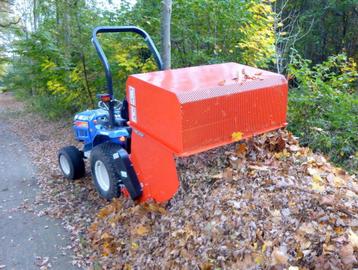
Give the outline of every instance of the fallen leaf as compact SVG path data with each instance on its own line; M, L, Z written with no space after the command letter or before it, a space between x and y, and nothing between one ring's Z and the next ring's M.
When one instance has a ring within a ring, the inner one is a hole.
M344 228L340 226L336 226L334 229L335 233L339 235L343 234L345 231L345 229Z
M223 175L223 178L227 180L233 180L233 171L232 169L228 167L228 168L225 169L222 175Z
M265 261L265 258L262 254L258 253L254 255L254 260L257 265L263 265Z
M314 176L313 174L312 181L319 184L323 182L322 177L321 179L320 175L315 174Z
M279 152L283 151L286 147L286 142L281 136L279 137L278 138L276 142L277 147L277 151Z
M334 205L335 201L335 196L333 195L325 195L327 196L323 196L320 201L320 204L323 205Z
M223 177L223 173L217 173L219 174L212 175L211 178L214 179L222 179Z
M101 239L104 240L113 239L113 236L106 232L101 235Z
M134 232L134 234L136 234L140 236L143 236L148 234L150 230L147 226L142 225L138 225L140 226L135 227Z
M263 171L269 171L269 168L266 166L248 165L250 166L247 167L252 170Z
M218 82L218 85L223 86L225 85L226 80L221 80L223 81Z
M243 136L243 133L241 132L233 132L232 135L232 140L236 142L241 140Z
M274 154L275 158L281 160L281 159L286 158L290 156L290 153L285 149L281 152L279 152Z
M203 270L212 270L213 269L213 265L210 263L205 263L201 265L200 269Z
M342 261L345 265L352 265L357 262L357 261L354 255L354 250L352 244L347 244L341 248L339 253L341 257Z
M345 186L346 182L340 177L337 176L336 178L335 176L333 182L336 187L340 187Z
M136 242L132 242L131 244L131 248L135 250L139 248L139 246Z
M98 218L102 218L102 219L106 217L112 213L113 213L115 209L114 208L112 205L109 205L105 207L101 209L100 209L97 215Z
M300 147L296 145L291 145L287 148L292 152L298 152L300 149Z
M274 223L279 223L281 220L281 212L279 210L275 209L276 210L271 211L271 215L274 217L272 219Z
M247 147L246 144L242 143L241 143L237 145L236 148L236 154L240 156L245 155L247 151Z
M354 249L358 249L358 237L357 233L353 232L355 231L349 230L349 241L351 245L352 245Z
M89 226L88 231L90 233L96 233L98 229L98 223L93 223Z
M303 233L306 234L314 234L316 232L312 224L313 223L304 223L299 227L298 231Z
M131 270L132 268L132 266L130 264L126 263L123 268L123 270Z
M324 186L319 184L320 183L314 182L313 182L311 186L311 189L315 191L322 192L326 191L325 190L325 187Z
M112 242L104 242L102 246L102 255L105 256L109 256L109 254L111 254L115 253L116 249L116 245L111 241Z
M333 173L329 173L326 177L327 181L332 184L334 184L335 175Z
M148 203L144 204L144 208L149 211L158 213L162 214L166 214L167 212L167 211L164 207L157 203L153 202L152 203Z
M319 173L317 169L316 168L308 167L307 169L307 173L312 176L317 175L319 175Z
M286 265L288 261L288 257L286 253L281 250L280 248L275 248L273 251L271 256L272 260L272 265L283 264L281 265Z

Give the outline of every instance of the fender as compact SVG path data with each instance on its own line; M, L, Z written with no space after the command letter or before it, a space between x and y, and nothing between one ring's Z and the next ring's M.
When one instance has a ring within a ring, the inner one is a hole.
M135 200L140 198L142 194L142 188L139 182L137 175L134 170L132 163L126 150L122 148L116 153L112 155L116 165L117 173L120 175L122 184L124 185L128 192L131 198L131 199Z

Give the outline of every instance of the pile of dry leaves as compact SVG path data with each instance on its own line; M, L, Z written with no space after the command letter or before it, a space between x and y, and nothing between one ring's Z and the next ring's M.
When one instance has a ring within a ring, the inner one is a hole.
M181 188L171 201L164 205L148 203L138 205L124 198L108 203L100 199L93 189L89 176L81 180L69 184L62 178L57 167L56 152L60 147L72 142L70 123L51 123L32 115L24 114L13 123L13 128L24 138L38 167L39 181L42 191L36 203L48 206L38 214L46 214L62 219L65 228L71 232L73 243L71 247L75 253L74 263L94 269L288 269L351 269L357 266L358 242L358 183L356 178L333 166L322 156L314 154L307 148L300 147L296 138L284 129L187 158L178 159L177 163L181 176ZM23 208L37 212L35 207L24 204Z
M97 250L93 258L103 257L99 260L111 269L120 269L124 264L128 269L146 266L150 269L260 269L275 266L275 269L287 268L292 269L351 269L356 262L358 247L358 237L356 232L358 225L358 186L357 181L343 171L332 166L321 156L312 154L309 149L299 147L296 139L288 131L283 130L256 137L247 141L177 161L181 174L181 190L165 207L156 204L132 205L122 200L117 200L100 210L95 221L89 228L91 243Z

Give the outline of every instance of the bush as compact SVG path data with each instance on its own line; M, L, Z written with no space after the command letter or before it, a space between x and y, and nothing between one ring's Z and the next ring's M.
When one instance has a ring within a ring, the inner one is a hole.
M357 67L352 59L347 59L345 54L329 57L327 61L313 66L310 60L303 59L294 51L289 68L290 76L297 83L297 87L290 90L289 95L289 128L295 134L301 137L301 143L309 146L314 150L321 152L328 155L332 161L344 167L353 173L357 173L358 163L358 116Z

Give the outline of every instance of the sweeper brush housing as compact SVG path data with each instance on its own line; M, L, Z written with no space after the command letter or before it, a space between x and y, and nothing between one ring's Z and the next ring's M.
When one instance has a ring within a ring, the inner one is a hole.
M126 87L126 94L129 105L130 126L133 127L131 153L131 160L143 189L142 201L153 199L158 202L163 202L171 198L177 191L179 184L174 157L187 156L231 143L241 137L245 138L286 126L286 117L288 88L286 79L282 75L234 63L223 64L202 66L139 74L129 76Z

